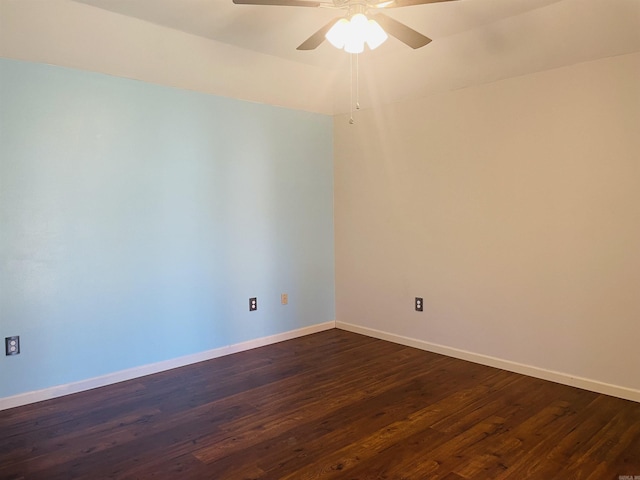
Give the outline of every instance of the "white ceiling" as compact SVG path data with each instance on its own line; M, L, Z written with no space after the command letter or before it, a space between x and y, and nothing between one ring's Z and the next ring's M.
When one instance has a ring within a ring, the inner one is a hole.
M465 87L611 56L640 51L640 0L460 0L448 2L384 10L387 14L433 39L432 43L416 51L392 38L375 51L360 55L361 81L361 103L366 107L376 102L386 102L426 95L432 92ZM343 11L324 8L234 5L231 0L75 0L78 2L247 50L331 71L336 83L333 87L345 108L349 102L349 55L325 42L314 51L297 51L296 47L313 33Z
M342 15L344 11L340 9L269 6L234 5L231 0L76 0L79 2L214 40L290 60L310 64L331 67L341 55L328 44L323 44L318 50L311 52L301 52L294 49L314 32L334 18ZM460 0L450 2L388 10L384 12L433 38L439 39L479 27L553 3L559 0ZM394 39L385 44L382 51L388 54L407 47Z

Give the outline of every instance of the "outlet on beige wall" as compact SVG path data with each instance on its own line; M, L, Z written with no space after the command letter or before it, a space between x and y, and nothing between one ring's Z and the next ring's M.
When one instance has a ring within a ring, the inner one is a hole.
M558 373L560 379L583 378L585 386L640 400L640 347L640 187L640 54L636 53L516 78L359 113L353 126L343 116L334 119L337 322L448 349L479 360L493 359L537 374ZM414 296L424 296L424 314L416 315L413 306Z

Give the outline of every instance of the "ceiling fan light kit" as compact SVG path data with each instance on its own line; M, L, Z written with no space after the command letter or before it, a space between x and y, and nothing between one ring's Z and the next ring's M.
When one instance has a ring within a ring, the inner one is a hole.
M369 19L362 13L355 13L349 21L345 18L339 19L324 36L335 48L342 49L349 53L363 53L365 42L372 51L386 41L388 37L386 33L378 23L374 19Z
M334 46L349 53L363 53L365 42L372 51L382 44L390 35L414 49L421 48L432 40L404 24L382 13L375 13L375 19L368 19L366 15L371 11L436 3L454 1L448 0L334 0L330 3L310 0L232 0L235 4L275 6L304 7L342 9L347 9L347 15L333 20L318 30L299 46L297 50L312 50L316 48L326 39Z
M359 110L358 94L359 72L358 54L363 53L365 42L370 50L374 50L387 40L389 34L413 49L421 48L431 42L429 38L398 21L379 12L383 9L452 1L456 0L332 0L332 3L308 0L231 0L236 4L261 5L299 7L321 7L347 10L347 14L332 20L313 34L299 46L296 50L314 50L326 39L330 44L351 54L351 65L350 69L351 83L351 115L348 123L353 124L353 93L354 89L353 66L353 58L355 55L355 89L356 93L355 106ZM367 18L368 11L378 11L374 14L375 20Z

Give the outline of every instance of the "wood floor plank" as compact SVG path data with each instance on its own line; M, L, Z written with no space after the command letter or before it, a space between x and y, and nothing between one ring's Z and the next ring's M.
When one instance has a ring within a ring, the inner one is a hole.
M132 479L301 480L402 480L554 479L617 479L619 475L640 475L640 404L512 373L335 329L77 394L0 412L0 478L4 480Z
M350 445L352 436L373 433L390 424L401 419L414 412L417 406L425 404L424 382L416 379L410 384L391 388L374 397L366 398L337 410L312 422L303 423L282 433L279 437L268 439L254 446L250 453L241 450L224 459L232 464L253 461L265 470L283 477L287 471L296 472L311 461L315 461L328 456L334 451ZM217 462L215 466L217 470L221 468L222 462ZM403 398L404 402L398 402L397 398Z
M277 436L295 426L315 421L327 411L336 412L345 406L352 408L368 398L374 398L397 385L406 385L410 377L419 373L424 375L429 369L425 367L423 359L407 357L405 362L400 366L386 367L384 376L379 374L380 366L373 362L368 362L367 367L373 369L371 374L365 375L358 371L351 371L342 364L341 375L348 377L342 382L326 382L318 384L315 380L307 384L308 379L299 379L307 387L300 390L304 393L304 398L287 399L281 388L276 389L271 403L261 404L264 408L263 415L257 415L240 424L230 424L225 438L210 438L211 448L204 448L194 453L204 462L210 462L219 456L221 449L230 454L237 450L248 448L261 441ZM446 380L443 373L437 374L433 373L430 378L433 382ZM443 359L437 359L432 362L434 367ZM284 402L278 397L284 397Z

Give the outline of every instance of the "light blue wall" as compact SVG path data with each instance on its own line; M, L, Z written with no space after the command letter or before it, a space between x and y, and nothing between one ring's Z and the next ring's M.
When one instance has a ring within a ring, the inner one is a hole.
M0 337L20 335L22 353L14 357L0 356L0 397L46 388L333 320L334 300L332 117L239 101L71 69L0 59ZM259 311L248 312L248 297L259 297ZM289 306L279 305L281 292L289 293Z

